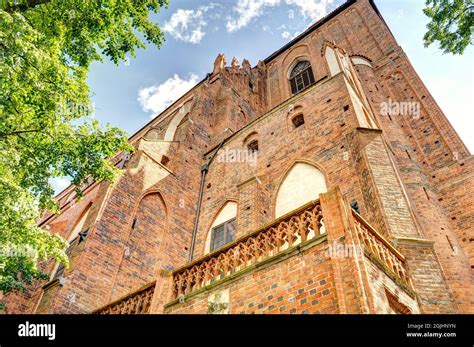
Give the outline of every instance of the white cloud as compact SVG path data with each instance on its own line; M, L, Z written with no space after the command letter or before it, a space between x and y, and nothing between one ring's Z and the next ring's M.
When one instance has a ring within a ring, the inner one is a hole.
M161 84L143 88L138 91L138 100L142 108L146 112L153 112L152 118L158 113L159 113L183 95L199 82L199 77L195 74L191 74L187 80L180 78L176 73L175 75Z
M216 21L222 16L218 9L224 7L220 4L216 3L210 3L202 6L200 6L196 9L178 9L163 26L163 31L168 33L175 39L194 44L199 43L206 34L204 30L208 23L206 18Z
M329 6L333 3L333 0L286 0L286 4L291 5L297 6L304 18L310 18L313 22L319 19L328 14L328 10Z
M264 13L265 8L274 7L284 3L289 6L293 6L297 7L304 18L309 18L313 21L320 19L328 13L328 9L334 0L237 0L237 2L233 9L235 16L227 18L227 30L230 32L234 32L247 26L250 22ZM293 9L290 9L288 13L290 19L294 18L295 14Z
M285 39L293 39L300 34L300 33L301 32L297 31L292 34L290 32L286 31L285 31L281 33L281 36Z
M229 32L233 32L247 26L253 19L258 17L262 15L264 8L268 7L272 7L280 4L280 0L238 0L237 4L233 7L233 11L236 12L237 16L236 18L232 17L228 18L227 25L227 29Z
M205 34L204 29L207 25L203 15L207 10L207 8L202 7L195 10L188 10L178 9L164 25L163 27L163 31L169 33L173 37L178 40L194 44L200 43Z

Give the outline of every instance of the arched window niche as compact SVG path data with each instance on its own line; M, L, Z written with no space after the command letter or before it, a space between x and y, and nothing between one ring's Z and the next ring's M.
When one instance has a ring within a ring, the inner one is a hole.
M237 203L233 201L228 201L220 210L213 222L209 230L208 230L205 247L205 254L206 254L215 250L234 240L235 238L236 225L237 207Z
M325 178L322 172L314 166L305 162L296 162L289 170L285 176L279 187L275 203L275 218L278 218L298 208L311 201L318 199L320 194L327 192L327 188ZM325 234L325 228L323 222L321 228L319 231L320 234ZM307 238L310 238L314 236L314 231L311 231Z
M304 162L296 162L290 169L281 183L277 193L275 205L275 218L281 217L283 215L294 210L308 202L319 198L319 194L327 192L327 188L324 176L321 171L311 164Z
M354 65L363 65L373 68L371 60L363 56L355 55L354 55L350 57Z
M310 86L315 83L314 76L312 70L311 63L306 60L301 60L296 63L292 68L288 76L289 82L290 80L291 91L293 95L298 93L302 91Z
M68 247L65 252L68 258L70 258L76 248L80 244L84 241L88 234L88 228L86 228L86 222L91 211L92 203L89 203L84 209L81 213L70 233L67 239L68 243ZM50 281L56 280L62 278L64 274L65 269L65 265L61 263L56 262L50 276Z
M156 190L150 190L144 192L137 200L134 212L127 224L128 234L127 238L123 244L122 258L121 263L116 274L113 289L117 296L124 295L134 289L133 286L142 286L152 281L154 277L156 268L161 266L161 258L165 232L168 228L168 209L162 194Z

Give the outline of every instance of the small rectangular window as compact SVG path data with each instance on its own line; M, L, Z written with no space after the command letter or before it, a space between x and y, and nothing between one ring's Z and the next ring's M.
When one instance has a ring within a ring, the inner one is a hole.
M211 239L210 250L212 251L221 247L228 243L233 241L235 236L236 223L236 219L234 218L220 225L213 228L211 232Z
M296 115L298 116L293 117L292 121L295 128L297 128L301 126L305 123L303 114Z
M254 140L250 142L247 147L248 147L249 151L253 153L258 151L258 140Z
M161 159L161 164L165 166L169 163L170 159L165 155L163 155Z

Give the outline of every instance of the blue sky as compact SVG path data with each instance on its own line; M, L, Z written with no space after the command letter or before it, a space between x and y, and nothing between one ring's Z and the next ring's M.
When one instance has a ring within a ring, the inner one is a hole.
M90 71L89 82L95 107L95 117L102 123L110 123L132 134L211 71L217 53L224 53L229 64L234 55L241 61L246 57L253 66L260 59L264 59L314 22L344 2L340 0L231 0L215 1L193 0L170 0L170 6L152 17L165 32L166 41L160 50L150 44L146 49L138 51L136 57L118 65L108 62L93 64ZM474 127L473 115L474 97L474 50L471 45L462 56L445 55L434 45L425 49L422 40L428 20L422 12L424 0L375 0L376 4L399 43L405 51L416 70L469 149L474 151L474 138L471 134ZM53 184L58 192L68 184L67 179L55 179Z

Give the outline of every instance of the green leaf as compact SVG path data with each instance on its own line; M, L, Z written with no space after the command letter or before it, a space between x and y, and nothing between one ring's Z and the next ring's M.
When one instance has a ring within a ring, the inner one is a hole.
M445 53L462 54L469 45L473 44L474 20L474 4L473 0L427 0L423 11L431 20L427 25L428 30L424 36L424 45L427 47L433 43L438 42L440 47Z
M70 176L81 198L80 188L90 179L112 181L121 173L108 159L120 151L134 151L123 131L108 125L102 126L92 118L93 108L86 80L91 63L107 58L116 64L146 45L139 37L159 47L165 39L158 25L149 20L150 12L158 12L168 1L158 0L1 0L0 5L0 290L4 295L24 289L34 281L47 279L48 275L42 272L38 264L52 259L67 264L65 240L37 227L36 221L47 210L58 214L58 205L49 182L53 177Z

